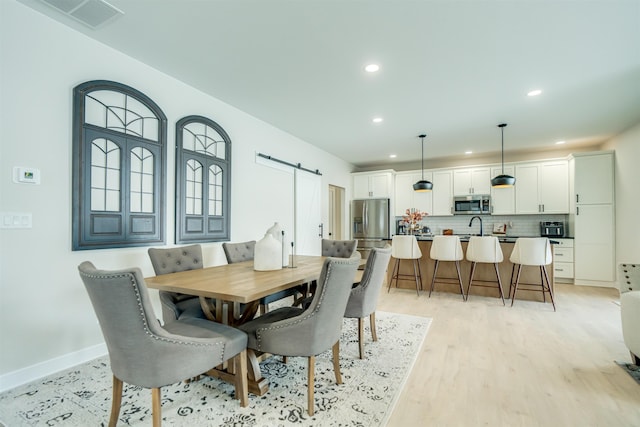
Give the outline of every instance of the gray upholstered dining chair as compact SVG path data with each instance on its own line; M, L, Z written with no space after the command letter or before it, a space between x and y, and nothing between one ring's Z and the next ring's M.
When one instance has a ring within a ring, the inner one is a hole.
M160 275L203 268L202 247L198 244L172 248L150 248L148 252L155 274ZM165 291L159 291L159 296L161 304L163 321L166 323L179 319L192 317L199 318L207 318L202 310L199 297L180 293Z
M246 353L247 335L240 330L204 319L191 318L179 319L161 326L155 316L141 272L138 268L109 271L96 269L91 262L86 261L79 265L78 270L89 296L100 325L108 350L113 379L113 390L112 405L109 427L115 427L118 420L122 396L123 382L145 388L150 388L152 392L152 417L154 426L161 426L161 387L194 377L210 370L228 360L232 360L234 365L235 395L243 407L248 406L247 385L247 364Z
M345 258L350 258L355 252L357 248L358 239L350 240L338 240L322 239L321 244L322 252L322 256Z
M326 257L349 258L355 254L356 252L358 240L338 240L324 239L321 240L321 255ZM301 285L298 289L302 296L295 301L293 305L305 307L310 302L311 298L309 295L313 295L316 287L316 281L312 281L312 282Z
M240 326L248 335L248 350L285 356L303 356L308 358L308 414L314 415L315 356L333 347L333 365L337 383L342 384L339 362L339 342L346 305L359 262L359 257L344 258L326 258L317 283L317 290L309 306L305 309L294 307L282 307L258 317Z
M231 243L226 242L222 244L226 259L229 264L252 260L254 259L256 241L247 241L249 242ZM273 302L277 301L290 296L293 296L295 301L296 296L300 291L296 288L292 288L286 290L280 291L271 295L261 298L259 302L259 309L261 314L268 312L268 305Z
M256 240L244 242L233 243L226 242L222 244L223 250L225 254L226 259L229 264L234 263L252 260L254 259Z
M345 312L344 317L349 318L358 318L358 324L359 358L364 359L364 318L369 315L370 321L370 327L373 341L377 341L377 336L375 324L375 312L380 291L386 276L386 272L391 256L392 247L388 245L384 248L373 248L370 253L366 263L361 281L351 291Z

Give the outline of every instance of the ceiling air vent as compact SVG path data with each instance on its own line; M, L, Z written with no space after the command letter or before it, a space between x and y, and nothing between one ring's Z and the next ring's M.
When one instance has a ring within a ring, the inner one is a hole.
M65 14L90 27L95 29L125 13L103 0L40 0L44 3L54 7Z

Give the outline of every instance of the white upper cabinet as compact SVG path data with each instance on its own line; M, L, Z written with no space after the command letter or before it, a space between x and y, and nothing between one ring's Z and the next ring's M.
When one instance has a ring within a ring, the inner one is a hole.
M491 204L492 208L491 213L494 215L511 215L515 214L515 187L505 187L503 188L491 188ZM502 174L502 167L495 167L491 169L491 178ZM512 166L505 166L504 173L508 175L515 176L515 168ZM516 182L516 186L520 183Z
M404 216L407 209L414 208L432 215L432 192L415 192L413 189L413 184L422 179L422 173L419 171L412 171L408 172L400 172L395 175L395 205L394 216ZM424 178L429 181L433 181L431 172L424 172Z
M490 194L491 188L490 179L491 181L490 171L490 167L483 167L479 168L472 168L458 169L454 170L453 185L454 196L463 195L475 194L482 195L486 195Z
M516 184L515 188L516 202L515 206L516 214L565 214L569 212L569 169L567 160L560 160L537 163L520 164L515 167Z
M393 182L394 172L390 170L385 171L370 172L354 173L352 174L353 180L353 199L379 198L392 198L393 192Z
M432 196L433 204L433 212L429 214L436 216L448 216L453 215L453 207L452 203L453 195L453 172L450 170L440 170L432 172L433 184Z
M592 204L613 203L614 197L614 177L613 170L614 166L612 153L591 153L583 155L578 154L574 155L575 177L574 202L580 204Z

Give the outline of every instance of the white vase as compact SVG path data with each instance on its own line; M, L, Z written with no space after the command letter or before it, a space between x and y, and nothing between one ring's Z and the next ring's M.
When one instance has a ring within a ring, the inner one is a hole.
M270 233L266 233L263 239L257 242L255 246L254 261L254 270L261 271L277 270L282 268L282 246L280 242L273 237Z
M272 235L275 239L279 241L281 245L282 261L282 266L284 267L288 266L289 260L288 261L289 255L289 247L287 238L283 229L278 222L274 222L274 225L267 230L267 233Z

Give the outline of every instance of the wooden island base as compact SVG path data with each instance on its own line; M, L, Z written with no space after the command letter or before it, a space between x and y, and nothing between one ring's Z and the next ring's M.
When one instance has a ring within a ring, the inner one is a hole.
M477 263L474 275L474 283L469 293L470 297L477 296L487 296L499 298L499 293L495 271L493 264ZM519 299L543 302L543 295L540 291L540 269L536 266L523 266L516 300ZM435 293L444 292L461 294L454 262L440 262L438 268L438 276L434 288ZM422 274L422 286L423 292L428 294L434 270L435 261L429 257L432 240L421 240L417 242L423 255L419 261ZM509 297L510 280L513 265L508 259L516 243L500 242L504 258L503 262L499 264L499 268L505 299ZM471 268L471 262L465 259L460 261L461 274L465 295L469 284L469 279ZM398 281L398 288L415 290L416 285L414 279L404 277ZM413 276L413 263L409 260L403 260L400 264L400 273ZM396 259L391 258L387 273L387 285L389 284ZM547 266L551 289L554 289L553 263ZM463 240L462 245L463 251L466 255L467 242ZM550 302L548 292L545 301ZM487 284L493 287L477 286ZM527 290L527 288L537 289L537 291ZM397 286L394 279L393 287ZM485 281L492 283L483 283Z

